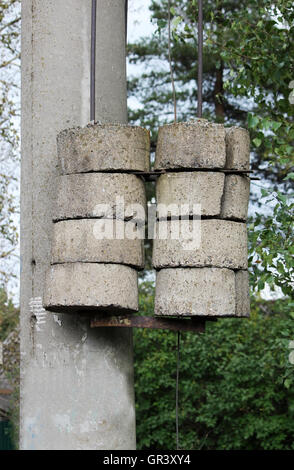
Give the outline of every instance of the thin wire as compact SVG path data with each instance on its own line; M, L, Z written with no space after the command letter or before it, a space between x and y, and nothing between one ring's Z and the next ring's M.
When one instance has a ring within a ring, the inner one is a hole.
M171 52L171 17L170 12L171 4L171 0L168 0L168 56L170 71L172 87L173 94L174 112L174 122L177 122L177 110L176 95L174 77L172 65Z
M200 119L202 116L202 104L203 82L203 0L198 0L198 86L198 100L197 115Z
M97 5L97 0L92 0L91 23L91 61L90 84L90 121L95 121L95 83L96 61L96 27Z
M126 45L127 43L128 21L128 0L125 0L125 35Z
M178 331L177 336L177 357L176 378L176 450L179 450L179 418L178 414L179 408L179 378L180 358L180 331Z
M172 89L173 93L174 113L174 122L177 123L177 109L176 94L174 78L172 65L171 52L171 16L170 12L171 6L171 0L168 0L168 57L170 70ZM178 331L177 336L177 354L176 377L176 449L179 450L179 376L180 354L180 331Z

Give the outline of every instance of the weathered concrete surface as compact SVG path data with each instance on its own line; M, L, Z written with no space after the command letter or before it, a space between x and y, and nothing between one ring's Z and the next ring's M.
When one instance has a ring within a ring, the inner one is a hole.
M249 170L250 166L250 139L248 131L245 129L237 127L233 127L229 128L226 128L226 156L227 154L226 167L228 169Z
M131 239L127 238L119 239L115 238L121 229L129 238L134 232L134 237L142 235L137 232L134 222L122 222L122 227L116 227L116 221L108 220L79 219L81 220L68 220L55 223L53 227L52 246L52 256L51 260L53 264L60 263L82 262L113 263L129 265L139 269L144 269L144 248L142 239ZM101 239L102 236L109 237Z
M248 317L250 314L250 307L249 284L249 280L248 271L236 271L235 277L236 287L236 315L242 317Z
M80 315L51 314L42 308L42 299L45 273L50 266L53 203L56 191L57 164L56 135L66 127L85 126L89 119L90 23L91 3L78 0L22 0L22 170L21 193L21 365L20 448L41 450L75 449L80 450L135 449L135 416L132 355L132 332L127 329L91 329L87 317ZM100 0L97 22L96 119L105 122L127 122L125 63L125 6L122 0Z
M153 243L153 265L155 269L171 267L202 267L207 266L236 269L246 269L248 265L247 256L247 228L245 223L240 223L232 221L213 219L204 219L195 223L194 228L191 221L161 221L157 222L157 233L164 234L162 224L167 224L167 239L155 239ZM180 230L178 233L178 226Z
M190 168L224 168L226 163L225 129L223 125L211 123L203 119L198 119L191 122L170 124L159 128L155 162L155 169Z
M149 131L141 127L115 124L90 124L83 128L75 128L62 131L57 138L57 149L61 172L63 174L81 173L95 171L127 170L142 171L147 172L150 168L150 136Z
M115 264L81 263L69 263L67 264L59 264L51 266L48 271L46 276L43 302L45 308L56 312L71 313L75 311L82 311L89 314L92 309L95 313L100 310L105 311L110 311L114 313L133 312L138 310L138 290L137 285L138 279L136 270L126 266Z
M226 175L225 182L224 194L222 202L221 217L227 219L235 219L239 220L246 221L247 217L250 191L250 180L247 176L231 175Z
M221 212L221 203L224 187L224 182L225 178L224 173L218 172L187 172L181 173L168 173L160 176L157 181L156 188L156 196L157 204L163 204L167 206L175 203L178 207L178 215L184 215L219 216ZM199 214L199 208L192 207L199 204L201 205ZM186 208L181 208L182 205L190 205Z
M139 220L144 220L146 207L146 198L144 184L140 178L134 175L128 174L92 173L86 173L82 174L64 175L56 178L56 206L53 215L53 221L68 219L85 218L116 218L121 219L136 218ZM133 205L140 205L141 209L138 215ZM122 201L125 207L120 207Z
M155 309L155 315L170 316L234 316L236 308L235 279L235 275L234 271L228 269L210 268L174 268L170 269L164 269L158 272L156 278Z

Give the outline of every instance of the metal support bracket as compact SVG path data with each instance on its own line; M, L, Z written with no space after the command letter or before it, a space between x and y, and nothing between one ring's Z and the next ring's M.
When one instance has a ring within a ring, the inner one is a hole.
M185 319L171 318L160 318L145 316L139 316L131 314L125 314L127 315L113 316L101 315L94 317L91 321L90 325L92 328L101 327L113 327L136 328L159 329L174 331L182 331L205 332L205 324L206 318L189 318ZM211 321L215 321L212 318Z

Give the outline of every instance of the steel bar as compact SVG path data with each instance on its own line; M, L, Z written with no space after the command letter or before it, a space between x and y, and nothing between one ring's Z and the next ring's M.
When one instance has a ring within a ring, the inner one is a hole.
M91 60L90 83L90 121L95 121L95 79L96 57L96 26L97 4L97 0L92 0L91 26Z
M202 116L202 98L203 76L203 0L198 0L198 104L197 115L200 119Z
M127 45L127 41L128 25L128 0L125 0L125 39Z
M6 389L0 389L0 395L11 395L13 392L13 390L8 389L4 388Z
M188 319L166 318L159 318L144 316L138 316L130 314L129 315L115 316L100 315L95 317L91 320L91 328L100 327L116 327L137 328L160 329L175 331L185 331L204 332L205 328L205 319Z
M180 360L180 331L178 331L177 336L177 349L176 370L176 449L179 450L179 380Z

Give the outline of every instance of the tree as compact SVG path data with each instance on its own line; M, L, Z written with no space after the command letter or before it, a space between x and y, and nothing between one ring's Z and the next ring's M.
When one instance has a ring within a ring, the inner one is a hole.
M0 341L4 341L9 334L18 326L18 316L19 312L13 303L12 299L9 298L4 288L0 288Z
M0 61L0 163L0 241L0 258L1 262L0 275L0 281L5 283L10 279L12 269L11 268L10 260L14 253L14 249L17 243L17 224L15 215L17 210L17 205L15 196L18 167L18 154L19 150L18 145L19 138L18 134L19 120L19 79L20 55L19 48L20 26L20 14L19 10L20 4L20 0L0 0L0 42L1 46Z
M263 191L252 183L251 201L263 208L250 221L251 280L253 287L257 290L262 289L266 280L274 290L275 285L283 286L284 293L291 296L293 288L293 237L293 195L294 129L293 125L294 107L289 98L294 75L293 25L294 11L292 3L286 0L274 2L267 0L233 2L229 0L205 1L204 21L205 25L204 69L204 116L228 124L247 125L251 134L253 156L252 167L263 179L261 184ZM130 112L130 118L134 121L151 127L154 145L158 124L172 120L172 94L167 56L167 0L152 0L151 5L152 19L158 25L158 36L143 39L137 43L129 45L129 58L131 62L145 64L145 70L140 77L130 81L129 93L141 98L142 108ZM173 0L172 5L172 24L173 38L172 57L177 93L179 120L186 120L196 115L197 90L196 86L197 44L196 38L197 2ZM270 237L271 230L279 226L280 237L288 239L283 245L283 253L278 252L280 245L276 237ZM264 197L272 193L271 205ZM253 255L257 247L259 252L259 260ZM274 275L279 265L280 276Z
M10 409L9 416L10 420L9 433L16 449L18 445L19 398L19 364L20 360L19 343L19 309L15 307L12 300L8 296L6 290L0 287L0 338L3 348L3 362L0 366L0 378L3 374L8 381L10 387L13 391L10 402Z
M204 2L205 39L204 52L204 117L229 125L235 124L247 126L251 134L253 162L252 167L262 179L253 189L251 199L254 213L249 220L249 239L252 305L251 319L220 320L215 324L209 324L204 335L185 334L182 341L180 383L180 410L181 447L187 449L291 449L293 428L293 364L289 360L289 341L293 339L293 245L294 239L293 216L293 145L294 141L293 122L293 21L294 9L292 3L286 0L237 2L218 0ZM135 331L137 420L138 440L140 448L173 448L175 444L175 337L171 333ZM173 120L172 92L167 57L167 0L152 0L151 5L152 18L158 27L158 35L129 45L130 62L144 64L144 72L129 83L129 93L141 98L141 109L130 110L131 120L151 127L154 146L158 125ZM177 91L179 120L188 120L196 116L197 96L197 47L196 34L197 2L173 0L171 13L173 37L172 59ZM153 314L153 297L152 286L141 283L141 311ZM267 283L273 290L280 288L284 298L273 301L263 300L260 293Z
M283 158L294 154L284 141L277 144L280 138L287 139L289 146L293 144L293 108L288 99L290 91L288 87L293 76L293 26L293 8L290 1L282 0L274 3L268 0L255 0L235 2L231 0L218 0L204 2L204 28L205 32L204 55L204 117L230 124L246 125L248 113L251 110L255 118L250 113L248 123L254 139L260 139L260 132L264 131L270 136L262 146L260 140L254 140L255 147L253 168L272 180L281 182L288 172L289 164ZM158 124L172 120L172 94L168 67L167 22L167 0L153 0L151 3L152 21L157 23L159 34L129 45L129 59L131 63L144 64L144 74L129 82L129 93L136 96L142 102L142 109L129 111L131 119L150 126L153 132ZM179 120L186 120L196 116L197 100L197 34L196 30L197 12L197 0L173 0L172 19L173 38L172 57L177 93ZM265 162L271 162L273 155L270 149L277 151L280 158L279 164L263 166ZM258 123L258 132L253 132Z
M251 319L221 319L216 322L206 322L206 333L181 333L179 396L179 420L180 448L188 450L262 450L293 449L294 411L293 367L289 362L289 338L294 338L294 322L290 315L293 305L284 300L274 301L252 302ZM135 361L135 380L137 427L137 440L139 449L175 449L175 393L176 371L176 333L163 331L135 330L134 339ZM153 287L148 283L144 283L141 288L140 310L145 314L153 315Z

